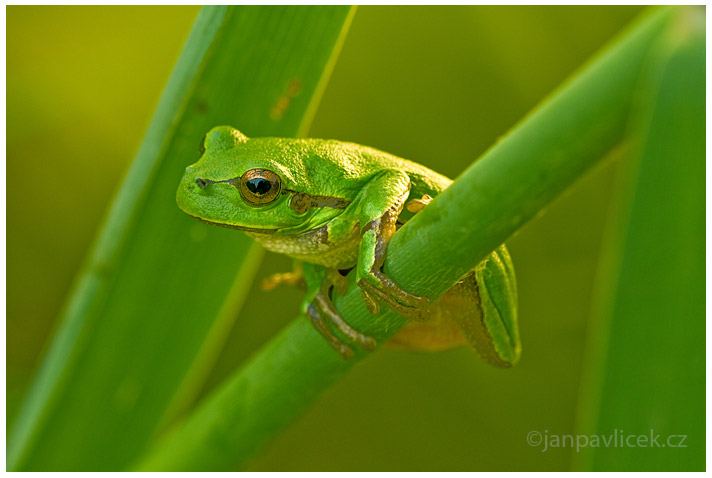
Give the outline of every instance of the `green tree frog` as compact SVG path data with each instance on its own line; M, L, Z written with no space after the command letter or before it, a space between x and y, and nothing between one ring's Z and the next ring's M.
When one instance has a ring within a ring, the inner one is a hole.
M508 368L518 361L521 349L517 318L517 293L513 265L503 244L434 303L406 291L381 271L390 238L399 226L428 204L431 199L450 185L451 180L416 163L361 145L333 140L272 138L249 138L230 126L220 126L208 131L200 146L200 160L186 169L177 192L177 203L185 213L207 223L242 230L269 250L290 256L296 260L295 272L277 275L266 283L267 288L284 283L303 285L307 291L301 310L333 348L345 358L352 357L354 345L370 350L376 347L375 339L350 327L332 303L333 294L343 293L347 282L344 272L355 268L356 280L368 310L375 315L383 304L412 320L391 339L390 344L397 347L424 350L438 350L470 343L487 362Z

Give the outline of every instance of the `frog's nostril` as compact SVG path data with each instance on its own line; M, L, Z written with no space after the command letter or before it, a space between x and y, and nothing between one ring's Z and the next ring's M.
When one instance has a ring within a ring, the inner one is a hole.
M197 186L202 189L206 187L208 183L202 178L196 178L195 183L196 181Z

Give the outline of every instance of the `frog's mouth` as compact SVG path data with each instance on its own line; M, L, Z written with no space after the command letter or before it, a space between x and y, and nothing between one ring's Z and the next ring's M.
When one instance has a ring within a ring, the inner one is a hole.
M191 217L197 220L208 224L213 225L219 226L231 229L235 229L244 231L249 232L263 234L271 234L275 233L279 229L266 229L241 226L213 221L209 220L199 217L188 214Z

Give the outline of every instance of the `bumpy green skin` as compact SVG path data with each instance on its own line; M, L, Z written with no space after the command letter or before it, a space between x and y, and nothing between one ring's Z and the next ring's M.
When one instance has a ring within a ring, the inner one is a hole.
M370 338L350 329L330 303L331 289L342 287L334 270L356 268L357 280L369 309L375 313L382 301L406 317L427 319L428 299L410 295L380 272L388 242L396 227L396 221L405 222L411 214L402 208L409 199L419 199L426 195L433 197L449 186L451 180L420 165L368 147L333 140L270 138L248 138L234 128L221 126L212 129L203 140L200 160L186 169L177 193L178 206L188 214L202 221L243 230L270 250L288 255L306 263L307 296L303 309L319 330L342 355L348 358L350 348L330 332L329 324L349 340L367 348L375 346ZM481 312L479 320L484 333L489 336L494 356L499 365L516 363L519 353L519 341L516 320L516 289L512 267L501 267L491 271L488 265L478 273ZM247 171L268 170L279 176L279 194L267 204L252 205L241 195L240 180Z

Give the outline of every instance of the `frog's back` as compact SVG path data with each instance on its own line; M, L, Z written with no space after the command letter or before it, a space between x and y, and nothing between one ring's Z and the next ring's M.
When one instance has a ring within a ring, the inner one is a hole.
M306 173L310 171L328 169L331 177L338 177L345 181L354 181L360 186L365 180L385 170L397 170L405 172L410 176L412 183L412 197L427 194L434 196L446 188L452 183L450 179L417 163L393 155L377 149L353 143L334 140L312 139L291 139L293 150L301 151Z

